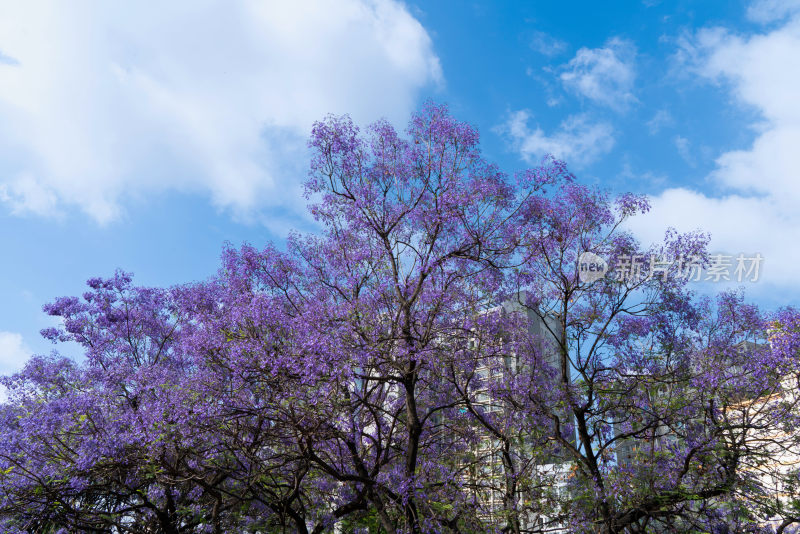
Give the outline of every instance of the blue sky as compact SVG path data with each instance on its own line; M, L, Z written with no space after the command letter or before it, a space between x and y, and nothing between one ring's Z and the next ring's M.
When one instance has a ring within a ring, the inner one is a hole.
M141 285L170 285L205 278L215 272L222 243L281 241L289 229L313 230L300 192L309 160L304 143L313 121L329 113L349 113L362 124L384 116L400 127L427 97L449 104L454 115L479 127L485 154L509 173L533 164L547 151L566 159L580 180L613 190L650 194L654 210L630 226L643 241L658 239L667 226L711 231L713 250L763 254L762 279L745 287L750 297L766 306L797 303L800 292L795 271L800 262L800 175L800 3L796 0L631 2L398 2L394 0L342 0L338 2L139 2L126 5L92 2L30 4L0 0L0 294L0 373L17 369L29 354L52 350L37 334L53 320L41 312L41 305L59 295L82 293L86 278L109 275L117 268L132 271Z

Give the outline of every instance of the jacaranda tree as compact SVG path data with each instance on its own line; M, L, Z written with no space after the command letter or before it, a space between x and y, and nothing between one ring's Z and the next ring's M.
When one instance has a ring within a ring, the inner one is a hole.
M42 332L49 340L82 347L82 357L36 356L16 375L2 379L9 397L0 407L0 524L6 532L180 533L223 532L460 532L579 532L594 533L790 531L799 519L797 470L787 460L797 454L800 317L790 308L765 315L735 292L701 299L689 290L684 259L699 268L707 260L705 235L666 232L663 243L645 249L623 228L648 206L643 196L610 194L582 185L555 158L510 177L481 157L477 130L451 117L444 106L427 104L413 117L403 138L385 121L361 131L346 117L329 117L314 126L309 143L313 156L305 193L320 230L310 235L291 234L284 246L225 248L219 273L207 281L163 289L137 287L126 273L92 281L82 298L61 298L44 307L62 326ZM586 255L607 260L607 272L586 278L584 269ZM647 258L635 272L624 258Z

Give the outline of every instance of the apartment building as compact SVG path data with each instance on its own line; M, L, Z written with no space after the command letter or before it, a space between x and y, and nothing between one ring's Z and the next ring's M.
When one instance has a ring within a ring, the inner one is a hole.
M506 481L509 460L513 465L514 472L524 481L517 488L516 505L520 513L521 528L527 532L564 532L563 526L557 523L556 509L549 513L542 513L541 504L549 500L555 503L566 490L567 480L572 470L572 462L563 454L542 455L541 450L533 446L531 436L522 431L510 436L507 431L501 438L488 428L479 428L480 440L472 452L474 460L466 485L487 512L483 519L495 525L504 523L509 488ZM512 407L501 398L497 398L485 385L503 380L506 375L537 371L526 368L528 360L519 354L505 353L500 356L484 358L478 362L476 374L479 378L471 393L476 402L489 416L499 421L512 416ZM560 360L555 344L560 326L554 316L543 318L521 304L525 298L523 294L486 313L517 314L535 344L531 349L542 355L542 361L553 368L558 368Z

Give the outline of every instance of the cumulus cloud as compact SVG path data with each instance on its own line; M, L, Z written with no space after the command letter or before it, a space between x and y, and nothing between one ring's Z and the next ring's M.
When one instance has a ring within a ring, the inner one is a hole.
M636 50L634 45L629 41L614 37L603 47L591 49L585 47L578 50L574 58L565 65L560 76L561 82L569 90L602 105L621 111L636 100L632 92L635 79L635 64Z
M0 374L7 374L21 369L31 355L30 349L25 345L22 335L12 332L0 331Z
M613 129L607 122L593 122L584 114L570 116L561 123L556 131L548 135L537 125L532 129L529 125L533 115L527 110L512 112L500 131L508 136L516 149L524 159L531 161L539 159L545 155L550 154L576 167L581 167L610 151L614 144Z
M654 226L672 225L681 230L703 228L712 232L712 246L734 252L761 252L764 257L765 278L770 284L793 288L797 281L796 269L800 262L800 249L795 244L800 231L800 151L800 101L796 97L800 79L800 18L796 15L779 27L767 32L748 35L737 35L720 28L702 30L696 35L683 57L692 58L693 71L703 79L722 84L730 89L734 102L759 113L760 117L753 127L757 137L749 147L723 153L716 159L716 169L709 175L709 182L716 187L716 194L688 189L669 189L654 198L654 210L641 225L640 236L652 238Z
M15 212L53 213L63 206L76 206L101 223L117 218L127 198L171 190L208 195L217 206L246 214L266 205L294 203L305 172L305 141L313 121L329 113L349 113L360 123L382 116L404 124L422 87L443 83L441 70L428 33L401 3L394 0L364 0L273 2L248 1L218 2L185 0L166 4L151 2L128 4L52 3L34 8L24 3L5 3L0 21L0 49L7 60L0 60L0 200Z

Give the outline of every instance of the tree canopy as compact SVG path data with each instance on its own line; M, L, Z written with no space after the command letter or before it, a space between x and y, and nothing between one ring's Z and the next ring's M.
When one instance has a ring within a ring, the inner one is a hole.
M361 130L347 117L328 117L314 125L309 143L313 155L305 191L320 231L309 235L291 234L284 245L225 247L216 277L167 289L138 287L127 272L89 280L85 295L57 299L44 307L62 325L42 332L52 342L75 342L84 349L81 361L54 354L33 357L22 371L2 381L10 393L0 408L0 524L6 532L178 533L269 532L563 532L607 533L788 531L800 520L797 469L782 460L797 455L800 316L790 308L764 313L734 292L703 299L692 292L681 262L707 262L707 235L666 230L663 243L644 248L625 228L626 221L649 208L644 196L616 195L581 184L561 161L550 158L510 177L481 156L476 128L452 118L445 106L428 103L411 120L404 137L383 120ZM586 252L608 260L608 273L590 281L581 276L581 258ZM634 277L624 271L623 258L648 257Z

